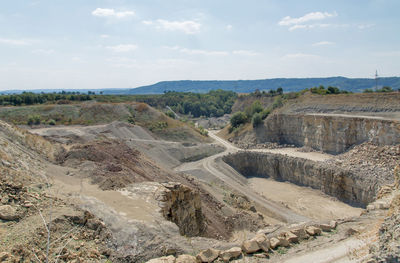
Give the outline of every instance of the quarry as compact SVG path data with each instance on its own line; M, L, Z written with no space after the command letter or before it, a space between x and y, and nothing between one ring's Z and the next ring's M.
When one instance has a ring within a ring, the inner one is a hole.
M230 132L229 114L218 118L194 118L195 125L172 117L163 109L153 107L141 102L101 102L96 100L66 104L0 107L0 262L88 262L142 262L161 263L236 262L400 262L400 93L319 95L307 92L283 102L256 126L247 123ZM257 101L265 108L272 107L274 98L250 95L237 96L232 108L232 113L243 111ZM34 112L44 119L60 115L57 125L28 125L21 122L28 112ZM199 125L208 129L205 134Z

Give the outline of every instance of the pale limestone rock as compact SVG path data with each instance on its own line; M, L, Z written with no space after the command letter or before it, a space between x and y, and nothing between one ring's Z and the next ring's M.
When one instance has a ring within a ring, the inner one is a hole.
M176 261L175 257L171 255L172 256L168 256L152 259L146 262L149 263L175 263Z
M293 233L289 231L290 232L286 232L285 235L286 240L290 243L295 243L299 241L299 240L298 236Z
M256 240L252 239L254 240L247 240L243 242L242 247L243 252L250 254L256 252L260 250L260 248Z
M215 249L209 248L211 249L204 250L199 253L196 258L198 262L202 262L206 263L213 262L219 256L220 252L220 251Z
M255 235L257 236L252 239L255 240L260 248L261 249L267 253L270 247L270 243L266 236L262 234Z
M19 216L15 208L9 205L3 205L1 206L0 207L0 219L6 220L8 221L18 219Z
M306 232L306 233L312 236L319 235L321 234L321 229L314 226L309 226L305 228Z
M181 255L177 257L175 263L196 263L197 261L195 257L190 255Z
M270 245L272 249L273 249L277 248L280 244L280 240L278 238L274 237L273 236L270 240Z
M222 252L220 253L220 257L224 262L228 262L233 259L238 258L242 253L242 249L239 247L234 247L230 249Z

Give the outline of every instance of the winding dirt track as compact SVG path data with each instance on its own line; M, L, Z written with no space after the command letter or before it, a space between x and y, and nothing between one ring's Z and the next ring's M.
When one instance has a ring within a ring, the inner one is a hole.
M204 169L221 180L230 187L240 192L262 207L269 211L275 218L285 222L292 223L306 222L312 220L304 216L300 215L285 207L269 200L257 194L239 179L242 176L232 169L223 169L224 173L217 161L221 157L227 154L238 152L242 150L219 137L211 130L208 135L218 143L226 147L226 151L195 162L185 163L175 168L175 171L179 171L181 172L196 169ZM272 152L269 150L259 150L257 151Z

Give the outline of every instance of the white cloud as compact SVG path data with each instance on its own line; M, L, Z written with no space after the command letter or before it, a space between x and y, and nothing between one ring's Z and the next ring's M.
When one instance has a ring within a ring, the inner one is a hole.
M223 51L213 51L197 49L191 49L183 48L179 50L179 51L186 54L194 55L198 55L215 56L224 56L229 55L229 52Z
M53 54L56 52L52 49L36 49L38 50L33 50L32 53L37 54L48 55Z
M287 54L284 56L282 57L285 59L300 59L307 58L305 59L315 58L319 58L319 56L311 54L301 53L295 53L293 54Z
M304 25L296 25L289 27L289 31L293 31L299 29L306 29L323 28L329 28L327 27L336 28L340 28L349 27L349 24L336 24L318 23L314 23L316 24Z
M200 23L193 21L189 20L183 21L171 21L160 19L159 19L155 21L150 21L148 20L142 21L143 24L148 25L154 26L158 29L161 29L169 31L181 31L187 34L195 34L199 32L202 26Z
M130 52L135 50L139 47L137 45L131 44L122 44L118 45L112 46L107 46L106 48L115 52Z
M102 38L109 38L110 36L106 34L103 34L99 36Z
M27 40L21 39L14 39L0 38L0 44L5 44L17 46L22 46L31 45L31 42Z
M130 16L134 16L135 14L135 12L131 11L115 11L114 9L102 8L96 8L92 13L93 16L103 17L107 17L124 18Z
M234 50L232 53L236 55L251 56L256 56L261 54L250 50Z
M229 25L226 26L226 30L230 31L231 30L233 29L233 26L229 24Z
M310 21L322 20L327 18L336 17L337 15L337 13L336 12L332 13L324 12L312 12L298 18L293 18L289 16L284 17L278 24L282 26L288 26L301 24L306 23Z
M314 46L321 46L332 45L336 44L334 42L326 41L320 41L322 42L318 42L311 45Z

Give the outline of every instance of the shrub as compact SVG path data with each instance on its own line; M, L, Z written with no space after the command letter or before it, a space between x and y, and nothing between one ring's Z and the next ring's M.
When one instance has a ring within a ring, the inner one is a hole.
M233 115L230 120L230 122L231 126L235 128L242 124L246 123L247 119L247 117L245 113L239 111L234 114Z
M271 112L271 109L269 108L267 108L263 110L261 114L262 116L262 118L263 120L267 118Z
M262 114L260 113L255 113L252 118L252 123L253 127L256 127L262 123Z
M168 110L165 114L169 117L173 119L175 119L175 114L170 110Z
M53 126L56 125L56 121L53 119L52 119L48 121L48 124Z
M29 116L28 119L27 124L30 125L39 125L41 122L40 116L38 115L32 115L34 116Z

